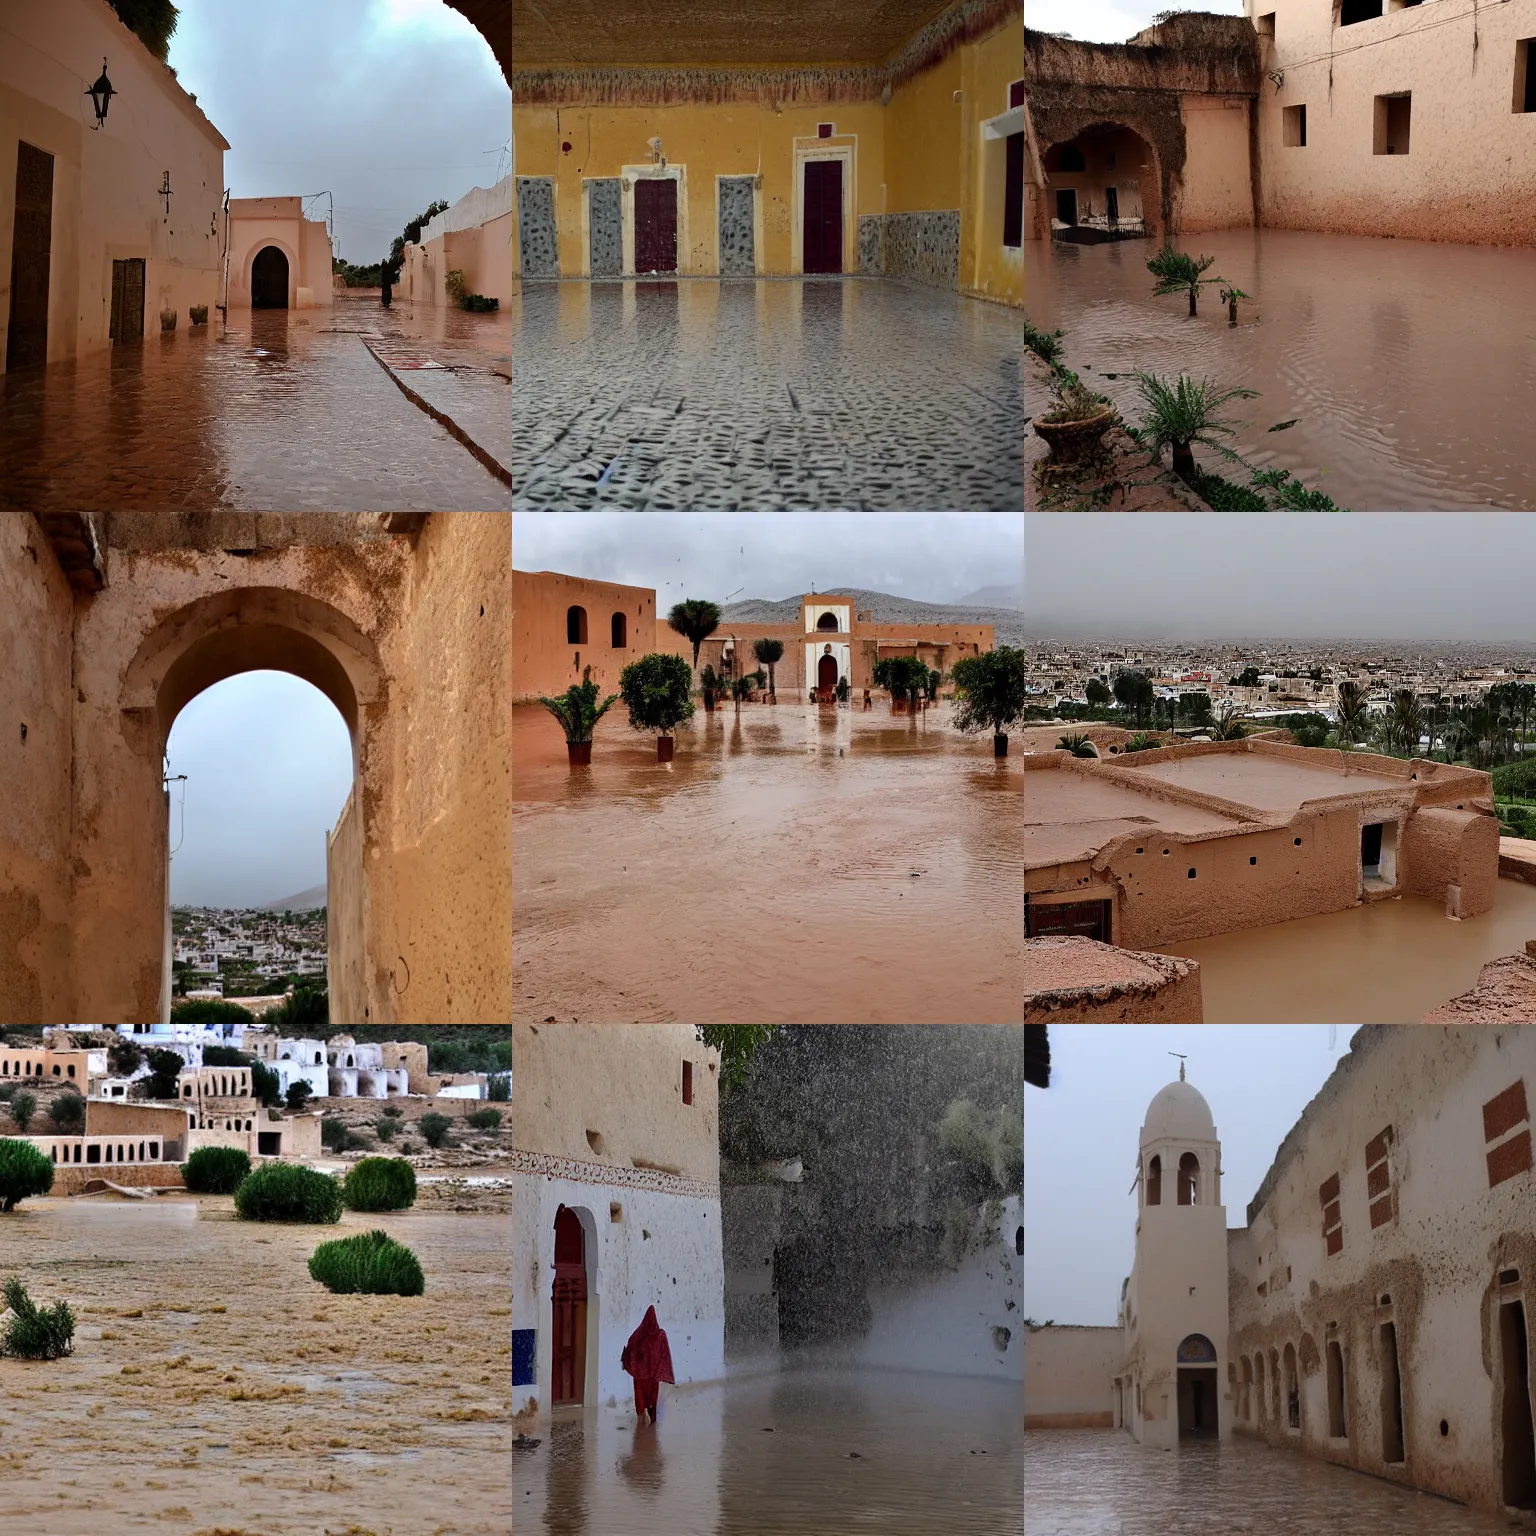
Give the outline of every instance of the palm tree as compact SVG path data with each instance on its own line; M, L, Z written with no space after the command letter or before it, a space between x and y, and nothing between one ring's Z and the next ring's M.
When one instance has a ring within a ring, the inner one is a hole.
M1153 296L1163 296L1187 291L1190 317L1197 316L1197 300L1200 287L1225 282L1222 278L1205 279L1202 275L1214 262L1214 256L1203 256L1197 259L1167 245L1146 263L1147 269L1159 280Z
M1229 328L1236 327L1238 322L1237 311L1238 300L1252 297L1233 285L1229 285L1221 287L1220 294L1222 302L1228 306L1229 322Z
M689 599L674 605L668 616L669 627L691 641L693 650L693 667L697 669L701 642L715 632L721 619L721 610L715 603L705 600Z
M1423 731L1423 713L1417 697L1410 688L1395 690L1387 721L1388 729L1389 751L1402 751L1411 757L1416 754Z
M1336 689L1338 722L1338 733L1340 738L1351 745L1359 741L1365 732L1368 709L1366 693L1360 684L1351 679L1340 683Z
M1063 750L1078 758L1096 758L1098 754L1090 738L1080 732L1061 735L1058 744L1058 750Z
M1243 740L1247 734L1247 728L1238 717L1239 713L1235 705L1229 702L1224 704L1213 720L1212 724L1207 728L1211 737L1215 741Z
M599 689L590 679L591 666L583 669L583 682L579 685L572 685L562 697L540 697L540 701L560 722L565 732L571 764L590 763L591 744L596 724L620 696L611 694L599 706L598 699Z
M768 667L769 687L769 702L776 704L776 695L774 685L776 663L783 657L784 647L781 641L771 638L761 638L754 642L753 648L755 657L758 662Z
M1165 445L1171 445L1174 472L1187 480L1197 473L1192 448L1197 442L1232 460L1239 456L1217 439L1218 435L1231 436L1238 423L1218 415L1220 408L1234 398L1256 398L1259 392L1240 387L1220 391L1210 379L1195 380L1183 374L1174 383L1158 375L1137 371L1135 376L1146 407L1142 415L1141 439L1157 459Z

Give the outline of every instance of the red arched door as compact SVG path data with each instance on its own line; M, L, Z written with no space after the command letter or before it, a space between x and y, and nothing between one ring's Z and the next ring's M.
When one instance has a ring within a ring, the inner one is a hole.
M832 697L835 693L838 677L838 663L834 656L824 654L818 661L817 682L818 696L824 699Z
M586 1364L587 1298L588 1293L584 1249L584 1234L579 1220L571 1209L561 1206L555 1220L555 1271L552 1320L553 1354L553 1403L582 1403Z

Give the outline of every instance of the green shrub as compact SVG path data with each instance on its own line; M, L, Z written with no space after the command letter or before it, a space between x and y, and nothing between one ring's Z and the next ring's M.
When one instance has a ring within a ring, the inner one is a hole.
M335 1178L296 1164L274 1163L258 1168L241 1183L235 1194L235 1208L240 1218L248 1220L314 1223L333 1223L339 1220L342 1208L342 1187Z
M210 999L196 999L174 1005L171 1012L171 1021L175 1023L188 1022L252 1022L256 1019L253 1013L235 1003Z
M418 1130L429 1146L435 1149L451 1145L447 1137L453 1122L446 1116L433 1112L423 1116L418 1123Z
M478 1130L498 1130L502 1122L502 1113L494 1108L483 1108L473 1112L466 1117L466 1123L471 1127Z
M389 1211L405 1209L412 1205L416 1196L416 1178L411 1166L405 1159L396 1157L369 1157L363 1159L350 1170L342 1186L343 1201L348 1208L357 1211Z
M19 1278L13 1276L4 1283L3 1295L11 1314L0 1347L0 1353L26 1359L46 1360L57 1359L71 1351L75 1321L72 1309L62 1301L49 1308L39 1308L32 1301Z
M251 1161L246 1152L235 1148L223 1147L203 1147L194 1151L183 1165L183 1179L187 1188L196 1193L219 1195L233 1194L251 1171Z
M9 1112L12 1119L18 1128L25 1133L35 1113L37 1105L36 1096L29 1091L23 1090L14 1094L10 1101Z
M52 1160L28 1141L0 1137L0 1212L9 1212L24 1198L48 1194L54 1181L54 1166Z
M321 1123L321 1140L324 1148L334 1152L345 1150L348 1132L344 1122L338 1118L323 1117Z
M291 1083L286 1091L285 1102L288 1111L295 1114L303 1112L314 1093L306 1080L299 1079Z
M387 1118L396 1120L403 1117L403 1111L399 1106L391 1104L385 1106L382 1111L382 1115Z
M375 1129L378 1139L386 1144L390 1142L400 1128L398 1121L382 1117L376 1122Z
M1219 476L1202 470L1197 466L1193 475L1187 478L1190 486L1212 511L1267 511L1270 504L1255 491Z
M410 1249L396 1242L381 1230L375 1230L321 1244L309 1260L309 1273L332 1292L418 1296L424 1292L424 1277L418 1260Z
M67 1135L79 1134L84 1131L86 1114L84 1100L79 1093L71 1091L55 1097L48 1106L49 1118L56 1133Z

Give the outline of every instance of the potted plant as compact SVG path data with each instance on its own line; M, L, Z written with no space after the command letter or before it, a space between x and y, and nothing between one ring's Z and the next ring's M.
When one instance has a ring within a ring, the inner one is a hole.
M836 698L839 703L847 703L850 696L850 686L846 676L839 676L835 690Z
M691 672L684 657L669 653L650 653L625 667L620 676L621 696L628 709L632 729L657 731L657 762L672 762L674 754L674 739L671 733L677 724L691 718L695 709L691 699Z
M920 659L910 656L894 656L877 662L873 672L873 681L878 686L886 687L890 691L893 713L905 713L910 703L914 706L920 694L927 686L927 666Z
M1081 463L1098 452L1101 440L1115 420L1117 410L1107 398L1088 389L1074 373L1061 374L1049 409L1033 420L1033 430L1050 446L1051 458L1056 464L1073 465Z
M1209 379L1196 380L1182 375L1173 383L1157 375L1138 371L1135 378L1146 405L1142 423L1141 440L1157 459L1164 445L1171 445L1173 471L1188 482L1197 475L1192 449L1197 442L1228 458L1236 459L1238 455L1217 440L1217 435L1232 435L1235 423L1216 414L1223 405L1235 398L1256 398L1259 392L1239 387L1222 391Z
M1025 666L1023 649L1004 646L982 654L957 660L951 674L958 699L953 720L957 728L969 734L989 727L993 732L995 758L1008 756L1008 726L1021 718L1025 708Z
M208 318L208 305L192 306L189 310L190 323L195 327L206 325Z
M579 685L572 685L562 697L540 697L540 702L560 721L566 736L570 767L590 765L593 736L596 724L617 699L619 695L611 695L599 705L597 685L591 682L589 665L583 672L583 682Z
M775 681L775 665L782 658L784 651L783 643L777 639L763 638L754 642L753 648L756 659L768 668L769 704L776 704Z
M174 332L177 326L178 312L172 308L164 308L160 315L162 333Z

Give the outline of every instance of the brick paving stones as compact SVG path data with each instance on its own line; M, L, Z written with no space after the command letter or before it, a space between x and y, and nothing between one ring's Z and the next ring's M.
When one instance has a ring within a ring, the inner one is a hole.
M913 284L866 280L814 281L735 280L720 282L525 283L513 304L513 508L571 510L602 507L656 510L1021 510L1023 502L1022 324L1017 311Z

